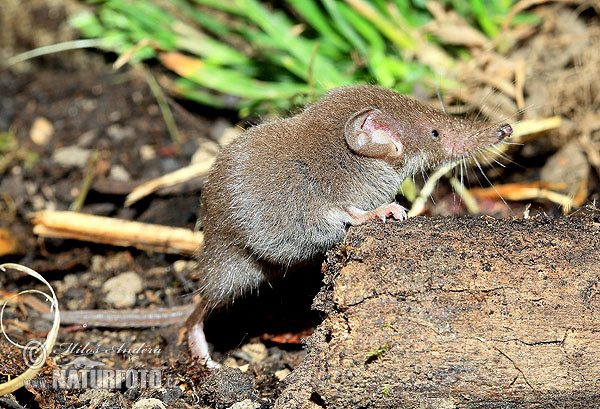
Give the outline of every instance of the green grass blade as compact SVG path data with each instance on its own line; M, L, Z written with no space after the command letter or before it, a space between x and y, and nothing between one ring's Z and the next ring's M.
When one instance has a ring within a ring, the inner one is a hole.
M406 31L402 30L398 24L403 22L392 23L387 17L383 15L368 2L363 0L345 0L351 7L368 20L382 32L388 38L401 49L406 50L413 50L416 46L416 42Z
M343 16L339 8L339 3L334 0L322 0L324 5L332 19L339 32L343 34L345 37L361 55L366 55L367 51L367 47L364 41L356 32L350 23Z
M184 0L170 0L179 10L205 29L221 37L226 37L231 35L231 30L225 25L221 23L207 13L201 11L190 5L188 1Z
M221 42L212 38L190 26L187 25L180 21L175 21L172 26L173 31L176 35L176 45L182 49L203 57L209 62L217 64L246 66L251 64L251 60L243 54Z
M270 36L279 43L279 49L288 51L294 58L303 63L308 73L308 67L312 64L314 73L316 73L315 80L322 83L327 88L332 88L343 82L343 77L330 62L318 53L312 62L311 58L315 42L294 36L291 30L291 26L287 24L280 16L270 12L255 0L236 0L236 3L247 16Z
M312 0L290 0L289 2L302 17L323 36L321 37L330 42L336 47L343 51L349 51L351 46L330 27L331 22L326 18L317 4Z
M470 0L471 6L475 14L480 25L484 31L490 38L494 38L499 32L499 28L494 22L489 9L481 0Z
M385 41L376 29L365 19L353 9L343 3L338 3L338 9L344 20L350 22L359 34L369 42L369 49L376 51L383 52L385 49Z
M235 3L235 1L229 0L194 0L196 3L204 5L212 8L230 13L236 15L240 15L241 13L239 9Z

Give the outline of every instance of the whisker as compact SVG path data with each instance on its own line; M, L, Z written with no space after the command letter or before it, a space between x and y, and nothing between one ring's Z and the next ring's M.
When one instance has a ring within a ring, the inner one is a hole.
M451 183L453 198L453 205L456 206L456 190L453 184ZM456 167L456 166L451 169L452 178L456 179L459 171ZM461 162L457 162L455 163L459 163Z
M494 162L502 167L506 167L505 164L502 163L495 159L493 156L490 158L489 159L487 155L484 154L487 153L494 154L494 152L492 152L489 149L482 151L480 155L486 159L486 164L487 162L488 166L493 167L493 165L490 161L490 159Z
M429 181L429 176L426 171L423 164L421 164L420 168L422 176L426 185ZM431 192L429 195L429 197L434 205L436 205L435 199L433 197Z
M499 120L492 123L487 127L472 134L468 136L470 137L475 137L507 121L511 118L512 118L519 115L529 109L535 106L535 104L531 104L519 110L518 111ZM512 144L517 144L519 143L513 142L506 142L505 140L505 143Z
M495 106L490 114L490 118L491 117L495 116L498 111L499 111L501 104L501 102L498 102Z
M475 177L480 187L484 187L476 172L472 174L475 176ZM478 163L476 158L473 154L472 158L475 163ZM481 170L481 167L480 168ZM483 171L482 172L483 174Z
M482 151L477 154L482 158L482 159L486 161L486 163L488 166L492 166L490 161L486 155L485 156L485 151Z
M513 160L508 156L503 153L497 146L499 144L495 144L495 145L490 146L490 149L493 149L493 153L496 153L498 157L499 157L508 162L522 169L526 169L526 168ZM504 143L506 142L502 142L500 143Z
M492 157L491 159L500 166L504 168L506 168L506 165L500 162L494 158Z
M446 113L446 111L441 97L440 94L438 87L435 87L436 94L441 107L442 112L445 113Z
M536 106L536 104L530 104L518 110L514 113L503 118L496 123L498 123L507 121L507 120L523 113L527 110L528 110Z
M464 187L463 180L463 166L465 162L465 160L464 155L460 158L459 163L459 167L460 168L455 171L460 174L460 178L458 179L460 184L460 191L458 192L459 198L458 206L460 206L462 203ZM454 203L456 207L455 193L454 195L455 189L453 189L454 199Z
M486 101L492 94L494 90L491 86L489 90L482 101L479 105L480 106L484 106L484 105ZM478 118L481 114L483 112L481 108L480 107L479 111L475 117L473 121L477 121Z
M474 156L475 163L477 164L477 165L483 176L491 186L497 194L502 201L506 206L512 214L513 213L511 208L510 207L501 195L493 184L485 174L480 164Z
M463 167L466 166L465 160L464 155L460 162L460 179L461 185L464 189L464 180Z
M491 151L496 154L503 159L509 161L512 159L506 155L503 151L498 148L497 144L495 144L487 148Z

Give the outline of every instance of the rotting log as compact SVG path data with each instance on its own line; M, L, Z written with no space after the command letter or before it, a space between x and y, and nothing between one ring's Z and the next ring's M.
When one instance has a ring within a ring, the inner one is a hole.
M325 286L315 300L314 307L326 313L326 318L307 342L308 355L289 377L275 407L282 408L581 408L600 407L600 214L591 212L583 216L561 219L538 217L522 220L417 218L402 222L373 223L350 230L344 241L330 253L324 266Z

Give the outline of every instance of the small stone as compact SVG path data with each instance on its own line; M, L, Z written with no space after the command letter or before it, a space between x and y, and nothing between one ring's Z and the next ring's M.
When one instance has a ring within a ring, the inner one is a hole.
M275 372L275 376L281 381L282 381L292 372L287 368L285 368L281 370Z
M135 135L135 130L131 127L127 126L123 126L116 124L114 124L109 126L106 130L107 135L115 142L120 142L125 139L132 139Z
M41 195L32 195L34 196L30 196L30 200L32 207L35 211L46 210L48 209L46 199Z
M83 148L91 148L93 145L98 135L98 133L97 129L92 129L85 132L80 136L78 140L77 145Z
M106 262L106 257L101 255L93 255L91 259L91 265L90 270L95 273L98 273L102 271Z
M109 178L113 180L125 182L131 180L131 177L127 170L122 166L122 165L119 164L112 166L109 173Z
M143 102L144 98L143 94L139 91L138 92L137 90L132 92L131 97L132 101L137 104L141 104Z
M196 267L197 263L196 261L182 260L178 260L173 263L173 270L178 273L182 273L185 271L193 270Z
M156 158L156 152L154 148L152 146L148 145L142 145L139 150L140 158L144 161L148 161L153 159Z
M79 400L82 402L88 403L89 407L98 407L104 402L110 401L114 393L107 389L97 388L86 389L79 397Z
M214 403L216 407L222 407L227 408L238 402L255 398L253 391L255 387L253 378L247 375L242 373L237 369L224 367L210 372L203 385L202 389L198 391L204 399L209 400Z
M235 368L239 368L239 366L236 359L230 356L223 361L222 365L225 367Z
M134 272L125 272L107 280L102 287L103 291L107 292L105 299L106 302L118 308L132 307L135 303L137 294L143 290L143 282L139 275Z
M134 263L133 257L129 251L122 251L107 258L104 265L100 271L105 271L122 272L131 269Z
M176 386L165 387L164 393L162 397L164 404L168 404L172 402L176 402L183 394L183 392L182 387Z
M40 146L47 145L51 138L54 132L54 127L51 122L47 119L43 117L37 117L34 121L30 130L30 138L35 144Z
M134 409L166 409L167 406L161 401L159 399L153 398L145 398L137 401L132 407Z
M91 153L90 150L84 149L77 146L68 146L57 149L54 153L52 158L54 163L60 166L67 168L84 168L86 165L89 157Z
M120 120L122 116L120 111L114 111L110 113L109 112L108 119L112 122L116 122Z
M79 285L81 279L80 279L79 275L75 274L66 274L63 279L63 283L65 284L66 288L75 287Z
M147 111L148 115L153 116L159 115L160 111L159 107L155 104L152 104L147 107Z
M234 352L234 356L245 360L251 363L258 363L264 360L268 356L268 352L266 346L261 343L249 343L251 344L246 344L241 347L240 350L235 353Z
M229 409L256 409L260 408L260 404L249 399L245 399L245 400L235 403L228 408Z

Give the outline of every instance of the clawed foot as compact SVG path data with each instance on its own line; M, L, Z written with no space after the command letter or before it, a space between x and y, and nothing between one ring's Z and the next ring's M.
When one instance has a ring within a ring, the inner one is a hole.
M385 222L387 217L393 216L392 217L398 220L403 220L407 219L406 209L397 203L390 203L379 207L370 211L364 211L355 207L350 207L346 210L351 217L353 225L359 225L371 220L379 219Z
M199 359L203 363L210 369L216 368L220 368L222 366L211 359L209 351L208 344L205 337L203 329L203 323L198 323L189 328L188 339L189 348L192 355L192 357Z

